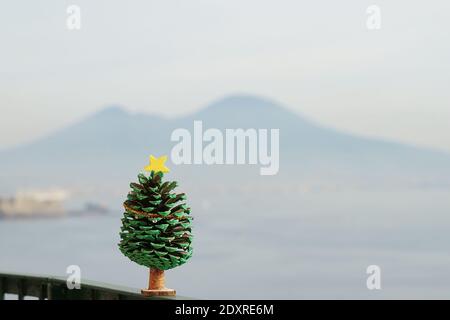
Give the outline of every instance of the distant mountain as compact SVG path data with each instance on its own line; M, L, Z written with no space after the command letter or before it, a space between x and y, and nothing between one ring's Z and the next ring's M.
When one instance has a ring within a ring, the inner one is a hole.
M59 131L30 143L0 152L0 177L5 183L24 184L45 184L96 182L106 184L110 181L132 177L142 168L149 154L168 154L175 143L170 141L170 134L176 128L186 128L192 131L194 120L202 120L205 128L280 128L280 164L279 181L296 181L320 179L334 179L343 182L354 180L383 183L450 185L450 157L447 153L343 133L333 129L323 127L290 111L274 101L254 96L237 95L224 98L193 114L173 119L164 118L156 115L132 114L117 106L109 107ZM178 166L177 174L207 179L212 173L214 177L234 178L242 176L246 179L257 179L259 164L253 168L246 166L192 166Z

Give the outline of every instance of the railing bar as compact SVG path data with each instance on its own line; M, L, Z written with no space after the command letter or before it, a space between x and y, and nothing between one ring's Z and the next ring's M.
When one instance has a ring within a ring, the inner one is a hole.
M97 295L98 297L97 291L96 289L92 289L91 292L91 300L96 300L98 299Z
M24 300L24 294L25 296L24 287L24 281L23 279L19 279L17 284L18 286L18 300Z
M47 282L47 298L48 300L52 300L53 296L52 295L52 286L51 282Z
M19 300L25 299L27 295L33 294L40 300L49 299L47 300L60 299L67 299L78 298L82 299L89 298L94 300L105 299L113 299L124 300L135 299L140 300L145 298L138 293L131 290L122 289L118 286L112 286L105 283L103 288L101 283L93 282L85 285L86 291L73 295L59 289L65 285L65 279L56 277L45 277L15 274L0 273L0 300L4 300L7 293L16 293Z
M6 285L5 284L6 282L4 278L2 277L0 277L0 300L4 300L5 288Z
M38 295L39 300L44 300L46 295L46 289L47 291L46 285L45 283L41 283L40 289L39 296Z

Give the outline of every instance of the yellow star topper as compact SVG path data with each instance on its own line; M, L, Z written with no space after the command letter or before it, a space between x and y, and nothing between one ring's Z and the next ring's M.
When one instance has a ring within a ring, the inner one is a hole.
M150 155L150 164L143 169L146 171L152 171L166 173L170 171L165 165L166 159L167 161L167 156L162 156L158 158L157 158L152 155Z

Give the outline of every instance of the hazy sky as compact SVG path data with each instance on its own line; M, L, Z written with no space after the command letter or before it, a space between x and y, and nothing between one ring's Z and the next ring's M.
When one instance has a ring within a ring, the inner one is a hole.
M418 1L394 0L376 1L354 0L334 1L196 0L134 1L50 0L32 1L16 0L2 3L0 14L0 148L31 140L74 121L108 104L121 104L132 110L161 113L172 116L191 112L224 95L242 92L266 96L284 103L293 110L319 122L348 131L450 150L450 41L449 2L444 0ZM69 31L66 26L67 8L71 3L81 7L81 31ZM366 8L374 3L381 8L381 30L368 30Z

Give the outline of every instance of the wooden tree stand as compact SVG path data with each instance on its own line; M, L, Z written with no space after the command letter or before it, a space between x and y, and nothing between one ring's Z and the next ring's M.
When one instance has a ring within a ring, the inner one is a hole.
M164 270L154 269L150 269L149 285L149 289L142 289L141 292L144 296L175 296L177 292L173 289L169 289L165 287L165 279Z

